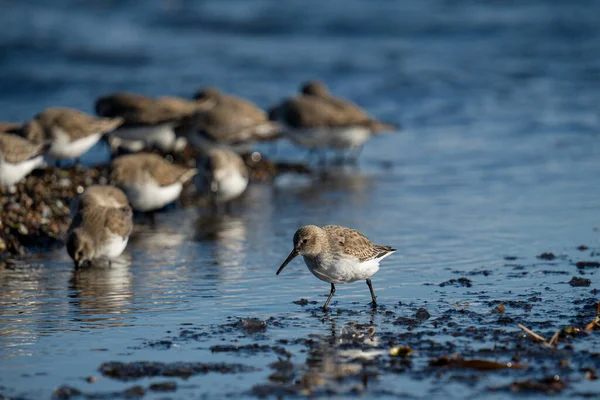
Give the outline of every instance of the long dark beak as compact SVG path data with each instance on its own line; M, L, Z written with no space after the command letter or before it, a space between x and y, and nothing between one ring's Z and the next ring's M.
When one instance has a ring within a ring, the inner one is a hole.
M298 252L295 248L289 255L283 263L279 268L276 274L277 275L281 274L280 273L288 263L292 261L298 254Z

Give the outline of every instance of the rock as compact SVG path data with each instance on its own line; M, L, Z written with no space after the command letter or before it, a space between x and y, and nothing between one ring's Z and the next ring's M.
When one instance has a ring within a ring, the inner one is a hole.
M572 277L572 278L569 282L570 285L574 287L588 287L591 285L591 281L592 280L579 277Z
M545 252L537 256L538 259L547 260L554 260L556 257L553 253L549 252Z
M428 319L431 317L430 313L424 308L419 308L416 313L415 318L419 320L423 320Z

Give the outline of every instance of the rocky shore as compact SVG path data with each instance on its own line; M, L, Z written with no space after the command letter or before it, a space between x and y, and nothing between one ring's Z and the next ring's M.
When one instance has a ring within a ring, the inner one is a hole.
M63 244L70 221L70 203L88 186L95 184L108 184L110 174L110 163L91 167L76 166L67 168L59 168L51 166L35 171L17 185L15 190L0 189L0 259L25 253L29 250L42 249ZM250 171L251 181L264 181L272 179L279 174L287 172L310 174L310 169L302 164L279 163L268 160L256 152L243 157ZM167 160L189 166L195 166L196 160L191 150L187 149L185 151L174 155L164 155ZM187 195L181 199L182 206L193 206L197 204L198 192L192 187L184 191Z

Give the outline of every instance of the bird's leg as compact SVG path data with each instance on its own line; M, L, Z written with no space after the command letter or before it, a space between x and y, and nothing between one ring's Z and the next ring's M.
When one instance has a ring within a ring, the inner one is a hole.
M377 306L376 297L373 290L372 283L370 279L371 278L366 278L366 282L369 288L371 294L372 300L372 307L376 307Z
M232 201L228 201L230 202L225 203L225 210L227 214L231 214L233 209L232 205Z
M268 154L269 152L269 157L273 159L277 156L278 150L278 141L276 140L270 143L269 147Z
M211 211L213 215L218 215L220 210L219 204L214 193L211 193L210 200Z
M307 153L307 155L305 159L305 163L310 164L311 161L316 152L315 148L310 148Z
M344 150L343 149L336 151L336 157L334 163L336 165L344 165L346 160L345 161L345 157Z
M327 154L326 149L323 149L321 153L320 151L319 158L319 163L321 167L325 168L327 165Z
M79 169L80 165L80 157L76 157L78 158L75 158L74 163L74 169Z
M349 163L353 165L357 165L359 157L362 152L364 148L364 144L361 145L351 150L349 154L348 161Z
M148 211L147 214L150 220L150 224L152 229L155 229L156 227L156 215L155 211Z
M112 260L109 259L108 262L108 267L111 268L112 268Z
M331 283L331 290L329 295L324 305L323 306L323 310L326 310L330 301L334 294L336 290L334 285L335 284Z

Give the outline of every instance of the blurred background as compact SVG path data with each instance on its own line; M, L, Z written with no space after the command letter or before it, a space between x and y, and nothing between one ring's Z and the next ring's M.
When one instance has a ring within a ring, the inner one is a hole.
M378 137L367 144L358 169L326 180L284 177L271 185L251 185L234 218L215 221L196 220L195 209L178 209L163 219L159 230L130 243L131 265L100 276L74 277L70 260L63 251L38 256L35 266L3 272L2 321L20 327L0 338L11 347L10 362L3 361L0 382L27 394L29 382L20 379L20 371L46 371L34 393L46 393L58 383L94 370L110 357L134 358L141 354L131 350L131 338L144 336L156 339L181 322L220 323L229 316L254 316L263 319L292 310L300 315L298 327L276 331L275 338L330 332L292 302L304 297L321 302L328 287L311 276L299 260L275 280L274 272L291 248L292 233L301 225L333 223L357 228L377 242L399 248L372 281L382 304L399 304L429 307L432 314L461 300L489 316L488 299L545 297L526 318L559 321L573 311L570 300L581 298L590 289L574 289L565 283L576 270L565 257L555 263L565 274L515 273L503 257L518 257L518 263L538 263L535 257L543 251L586 257L574 249L581 244L597 246L600 209L599 161L600 149L600 2L592 0L431 0L407 1L375 0L226 0L214 1L158 0L138 1L0 0L0 120L24 121L48 106L69 106L92 113L97 96L117 91L189 97L200 87L214 85L268 107L297 92L300 83L311 78L326 81L334 94L353 100L378 118L403 125L402 132ZM367 309L368 293L362 283L338 289L335 300L361 314ZM471 275L479 297L465 288L441 288L437 285L459 274ZM86 339L91 329L110 351L90 358ZM154 353L145 349L142 357L179 360L181 353ZM301 152L289 144L282 146L277 157L297 157ZM211 354L188 343L189 357ZM409 387L394 375L387 376L390 387ZM244 391L258 379L253 375L240 386ZM409 390L429 390L419 380ZM340 325L355 317L339 316ZM364 313L356 318L368 324ZM455 340L443 335L436 340Z

